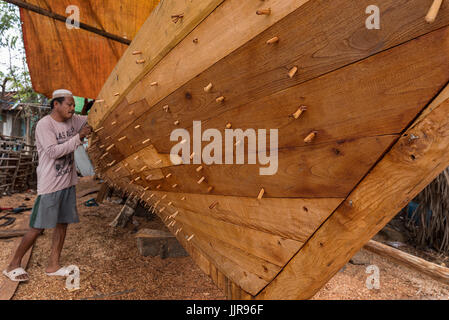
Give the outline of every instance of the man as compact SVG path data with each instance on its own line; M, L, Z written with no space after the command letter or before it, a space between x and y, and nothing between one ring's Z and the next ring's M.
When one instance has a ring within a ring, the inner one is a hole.
M74 151L91 132L92 128L87 125L87 116L80 116L75 114L75 103L72 93L67 90L61 89L54 92L51 102L51 114L41 119L36 126L36 142L39 158L39 164L37 170L38 196L34 205L30 219L30 229L23 238L11 262L3 274L13 281L21 282L29 280L28 274L21 266L22 258L44 229L54 229L51 252L46 272L50 276L67 276L67 269L60 266L59 260L65 239L68 224L79 222L76 206L75 186L78 181L74 160ZM87 114L86 103L82 113Z

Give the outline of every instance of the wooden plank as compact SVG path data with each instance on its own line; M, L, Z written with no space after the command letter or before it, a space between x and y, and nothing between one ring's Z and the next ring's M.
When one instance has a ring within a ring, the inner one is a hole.
M279 147L303 146L305 136L312 130L318 130L318 137L314 143L321 143L367 135L375 135L400 132L414 117L422 105L440 90L448 77L441 69L442 65L449 67L449 63L444 54L435 54L435 52L447 52L448 43L440 40L444 33L443 29L385 52L322 77L262 99L240 108L228 108L216 118L209 119L217 110L206 109L186 110L184 114L189 120L206 118L205 129L215 127L224 129L225 119L232 119L236 126L245 128L279 128ZM150 149L168 153L173 143L168 143L169 135L171 123L163 111L151 111L137 122L143 126L138 130L127 130L128 144L117 144L117 153L112 153L108 161L120 159L137 150L129 147L129 141L141 141L150 137L157 146ZM304 119L294 120L289 116L297 110L299 104L306 104L311 107L304 115ZM433 58L422 60L422 54ZM414 68L407 68L409 62L413 64ZM392 68L397 68L395 72L388 72ZM150 127L144 123L154 123Z
M427 275L434 279L446 284L449 284L449 268L443 267L425 260L421 258L411 255L405 252L383 244L372 240L371 240L366 244L364 245L364 249L368 250L382 256L386 257L395 261L396 262L418 271Z
M449 165L449 120L447 116L449 112L449 100L445 100L441 105L410 126L393 147L354 190L343 203L317 231L271 283L257 297L261 299L306 299L311 297L371 238L402 208L410 201L441 172ZM446 37L449 35L446 29Z
M97 103L93 108L89 116L89 123L96 129L107 114L126 97L127 91L145 75L150 70L174 47L183 39L224 0L180 1L161 0L159 4L152 12L150 16L143 25L109 77L99 95L99 100L104 100L104 103ZM184 17L180 23L172 23L171 15L183 13ZM145 60L145 64L136 64L137 59ZM137 56L131 53L138 51L142 53Z
M0 285L0 300L11 300L14 295L20 282L14 282L8 279L2 275L3 281ZM26 269L33 249L33 245L23 257L21 267ZM20 244L23 238L19 238L15 240L13 248L9 261L12 259L12 256L15 252L17 248ZM22 220L22 222L19 227L21 229L25 229L28 225L29 218L27 218Z
M449 8L444 9L437 25L426 24L423 18L428 7L428 1L400 3L390 0L382 4L383 27L379 32L366 29L365 24L366 17L365 10L370 1L349 2L341 0L324 4L315 1L308 3L270 28L178 89L172 94L155 105L158 100L150 100L156 95L153 89L149 89L148 83L142 83L142 88L135 93L135 98L128 98L130 102L139 101L144 96L153 110L160 113L150 115L145 105L135 105L133 117L126 117L125 106L115 109L116 118L122 117L121 124L129 124L145 113L142 123L157 122L151 126L146 125L153 132L141 131L147 137L158 136L162 134L166 136L174 129L173 122L179 119L182 127L191 125L191 116L196 120L210 119L228 109L239 107L260 98L299 84L394 46L441 27L449 23ZM277 46L272 48L266 45L266 40L276 34L281 34L283 39ZM302 67L297 77L291 79L286 75L291 65L298 65ZM211 81L214 85L215 91L206 93L203 89ZM182 58L178 56L172 63L178 70L180 65L189 65L192 63L179 64ZM216 103L217 94L226 96L226 102L220 105ZM169 105L171 113L160 114L164 105ZM156 143L156 148L162 153L162 146L167 144L166 138L163 143ZM327 54L328 49L338 49L337 53ZM168 66L161 69L172 78L172 73L166 71ZM335 15L335 10L342 10L342 15ZM162 131L158 119L165 124ZM241 86L236 86L237 83L245 83ZM224 127L226 121L218 127ZM322 19L322 24L315 20ZM105 131L106 136L112 132Z
M328 144L320 144L307 147L300 147L279 150L279 161L277 174L270 176L260 176L260 166L247 164L239 165L203 165L204 169L200 173L196 171L199 165L186 165L163 168L163 176L172 174L171 178L149 181L144 179L153 171L135 172L129 179L141 178L136 183L144 187L148 186L153 190L160 186L159 191L189 193L208 194L208 187L213 186L213 194L218 195L239 196L257 198L261 188L264 187L266 192L265 197L272 198L306 198L310 197L339 198L346 195L397 137L396 135L370 137L336 142ZM197 181L203 176L207 178L205 182L198 185ZM174 190L174 183L178 185ZM249 177L244 180L240 177Z
M11 238L20 237L26 234L28 230L22 229L24 230L0 230L0 239L4 239Z
M286 238L305 242L311 235L337 207L345 198L298 199L289 199L267 198L260 201L255 198L236 197L192 194L155 191L149 191L148 194L155 194L155 199L160 199L163 195L167 195L165 203L172 202L172 206L176 209L183 209L191 211L223 221L228 222L280 236ZM211 204L216 202L219 204L212 210L209 208Z
M222 241L260 258L279 266L283 266L297 249L298 250L302 243L294 240L286 239L259 231L228 223L204 216L198 216L197 214L184 210L178 214L176 218L181 224L203 230L203 232Z

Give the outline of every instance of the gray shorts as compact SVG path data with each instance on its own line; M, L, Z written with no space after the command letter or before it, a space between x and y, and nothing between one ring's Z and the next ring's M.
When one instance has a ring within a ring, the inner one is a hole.
M35 202L30 219L30 227L38 229L50 229L55 228L57 224L67 224L78 223L79 219L76 206L76 195L75 186L74 186L52 193L38 196Z

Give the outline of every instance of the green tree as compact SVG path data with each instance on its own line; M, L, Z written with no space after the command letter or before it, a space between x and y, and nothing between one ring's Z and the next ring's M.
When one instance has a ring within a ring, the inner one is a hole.
M11 91L16 92L16 99L23 103L31 102L40 103L45 102L45 97L39 94L35 93L32 87L31 81L26 61L19 9L16 6L0 0L0 47L4 52L8 52L8 55L4 54L2 57L3 61L7 56L7 60L2 62L6 64L6 70L0 70L0 82L1 98L6 91Z

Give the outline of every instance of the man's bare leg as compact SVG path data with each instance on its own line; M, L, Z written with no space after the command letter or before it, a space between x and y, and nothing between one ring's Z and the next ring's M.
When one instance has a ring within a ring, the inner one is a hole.
M53 236L51 252L47 269L46 270L47 273L52 273L58 271L61 267L59 263L60 258L64 243L67 229L67 224L57 224L56 228L54 229Z
M21 267L21 264L23 257L33 244L42 231L41 229L30 228L28 232L24 235L16 251L12 260L7 268L7 273L17 268ZM27 280L29 276L25 275L17 276L18 279Z

